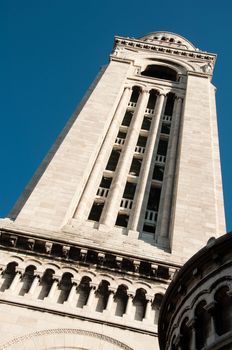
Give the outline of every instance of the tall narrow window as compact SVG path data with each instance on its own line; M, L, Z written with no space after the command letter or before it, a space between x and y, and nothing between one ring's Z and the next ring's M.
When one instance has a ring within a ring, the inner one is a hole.
M106 170L115 171L115 170L117 166L120 155L120 150L117 150L113 149L110 156L109 160L106 167Z
M157 154L160 155L161 155L165 156L167 152L167 150L168 142L164 140L160 140L158 146Z
M133 86L132 93L131 97L130 102L132 102L136 103L138 100L140 93L141 89L139 87L135 86L134 88Z
M147 207L148 210L151 210L158 211L160 198L161 190L160 188L151 187L150 191L149 196Z
M127 182L125 188L123 195L123 198L129 199L133 199L134 197L135 192L136 188L136 184L129 182Z
M151 90L147 106L148 109L150 109L154 110L157 97L157 94L155 90Z
M172 116L173 112L174 105L175 99L175 94L171 93L168 93L167 98L167 100L165 108L164 115L167 115Z
M133 112L129 111L126 111L125 115L122 122L122 125L125 126L129 127L133 116Z
M135 176L139 176L142 160L143 159L133 158L130 169L129 174Z
M145 116L143 120L143 122L141 128L143 130L147 130L147 132L150 128L151 124L151 118L147 116Z
M99 222L104 205L104 202L99 202L95 201L92 206L88 219L89 220L90 220L94 221Z

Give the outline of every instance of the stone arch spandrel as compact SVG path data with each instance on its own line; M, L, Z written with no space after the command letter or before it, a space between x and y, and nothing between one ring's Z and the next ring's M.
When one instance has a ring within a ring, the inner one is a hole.
M118 340L109 336L94 332L79 329L59 328L57 329L51 329L34 332L26 335L14 338L4 344L0 345L0 350L28 350L26 349L35 350L103 350L133 350L132 348Z

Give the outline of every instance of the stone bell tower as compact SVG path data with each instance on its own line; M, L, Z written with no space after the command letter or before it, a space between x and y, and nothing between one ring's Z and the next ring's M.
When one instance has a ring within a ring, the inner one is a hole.
M157 333L157 321L162 298L175 272L214 235L219 236L225 232L224 213L222 193L215 102L215 89L211 82L216 55L197 50L186 38L167 32L155 32L138 39L116 37L109 64L101 71L74 114L13 209L9 218L1 220L0 248L1 252L0 300L1 304L0 323L0 349L88 349L120 349L137 350L143 347L158 350Z

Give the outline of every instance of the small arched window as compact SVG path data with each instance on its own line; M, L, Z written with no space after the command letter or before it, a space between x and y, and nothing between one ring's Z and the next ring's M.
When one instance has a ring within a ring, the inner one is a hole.
M161 79L167 80L176 81L178 80L178 76L176 71L173 69L169 67L160 65L148 65L145 70L141 73L141 75Z
M215 319L216 331L219 336L232 330L232 300L231 296L228 295L229 288L228 286L224 286L217 290L215 294L215 299L216 303L215 308Z
M132 89L132 94L130 99L130 103L131 102L137 103L141 90L141 88L137 86L134 86Z

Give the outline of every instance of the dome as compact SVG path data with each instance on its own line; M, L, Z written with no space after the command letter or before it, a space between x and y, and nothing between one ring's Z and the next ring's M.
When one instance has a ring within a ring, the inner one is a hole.
M193 50L195 51L197 50L195 46L193 44L183 37L174 33L168 32L153 32L137 39L151 43L168 46L189 50Z

